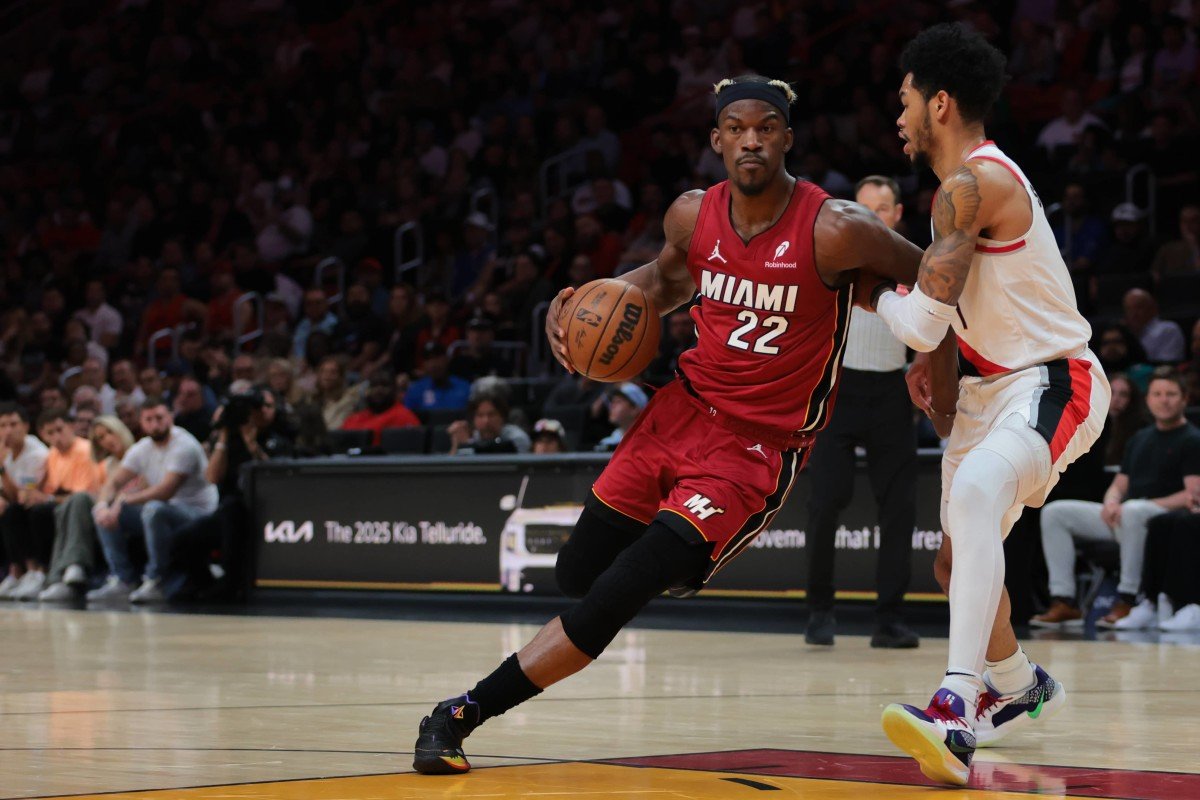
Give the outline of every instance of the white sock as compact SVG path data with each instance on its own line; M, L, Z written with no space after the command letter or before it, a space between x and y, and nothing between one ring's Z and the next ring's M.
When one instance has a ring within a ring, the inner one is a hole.
M1010 656L997 662L985 661L987 668L983 676L986 683L1004 695L1020 695L1034 686L1036 679L1033 667L1022 648L1019 645L1017 650Z
M979 695L982 690L982 678L976 673L958 669L946 672L940 687L952 691L964 700L966 711L968 715L968 719L972 718Z

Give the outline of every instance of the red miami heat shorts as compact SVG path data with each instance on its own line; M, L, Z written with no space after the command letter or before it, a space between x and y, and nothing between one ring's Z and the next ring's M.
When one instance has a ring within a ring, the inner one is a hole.
M783 504L809 450L778 450L720 426L708 413L708 406L688 393L678 379L658 391L615 450L613 458L593 486L593 496L587 499L588 509L620 527L647 526L654 520L661 521L687 540L712 543L711 564L705 581L741 552L770 521Z

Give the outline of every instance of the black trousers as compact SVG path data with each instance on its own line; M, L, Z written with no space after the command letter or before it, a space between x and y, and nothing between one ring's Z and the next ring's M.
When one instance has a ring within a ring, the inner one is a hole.
M811 611L830 611L834 602L835 535L840 515L852 499L855 481L855 446L863 446L867 452L867 473L878 510L881 542L876 569L877 619L882 623L899 619L903 598L911 578L911 546L916 514L915 496L917 468L915 429L903 371L880 373L844 369L832 418L827 428L819 434L808 463L811 482L807 547L809 558L807 594Z
M212 580L208 567L214 556L225 572L227 582L235 595L240 595L247 584L248 578L246 572L250 555L249 515L242 495L231 495L223 498L214 513L195 519L179 530L175 538L170 559L171 570L187 577L186 588L201 587Z
M3 543L4 555L8 562L18 564L23 570L28 560L44 567L49 563L54 538L54 503L39 504L28 508L12 503L0 517L0 539Z
M1200 604L1200 516L1187 511L1176 511L1155 517L1149 521L1144 556L1142 590L1153 603L1160 592L1167 593L1176 609L1189 604Z

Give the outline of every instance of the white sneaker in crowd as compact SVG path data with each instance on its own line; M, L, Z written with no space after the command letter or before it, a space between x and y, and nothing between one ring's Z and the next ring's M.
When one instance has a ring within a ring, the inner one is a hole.
M39 593L37 599L43 602L70 602L81 596L81 592L74 586L63 581L53 584Z
M21 578L15 577L9 574L0 582L0 600L11 600L13 591L16 589L20 582Z
M1159 624L1160 629L1166 631L1183 631L1200 630L1200 605L1194 604L1188 604L1175 613L1173 617Z
M79 585L86 584L87 580L87 574L81 565L73 564L66 568L63 575L62 582L68 585Z
M45 572L40 570L28 570L12 592L11 598L18 601L33 601L45 586L46 578Z
M97 589L87 592L86 599L91 602L103 602L117 600L127 600L134 588L120 580L116 575L110 575L103 586Z
M165 602L166 597L162 590L159 580L155 579L145 578L140 586L129 595L129 601L136 604L155 603L160 603Z
M1143 599L1140 603L1130 610L1129 614L1113 623L1112 628L1119 630L1138 630L1153 627L1158 624L1158 616L1157 607L1147 599Z

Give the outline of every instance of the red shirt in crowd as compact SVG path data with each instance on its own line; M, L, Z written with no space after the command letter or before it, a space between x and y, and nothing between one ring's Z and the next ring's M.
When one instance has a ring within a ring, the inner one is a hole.
M401 403L397 403L381 414L376 414L368 409L364 409L353 414L347 418L342 427L343 430L373 430L372 444L376 446L380 445L382 431L386 428L400 428L417 426L421 424L419 420L414 413Z

